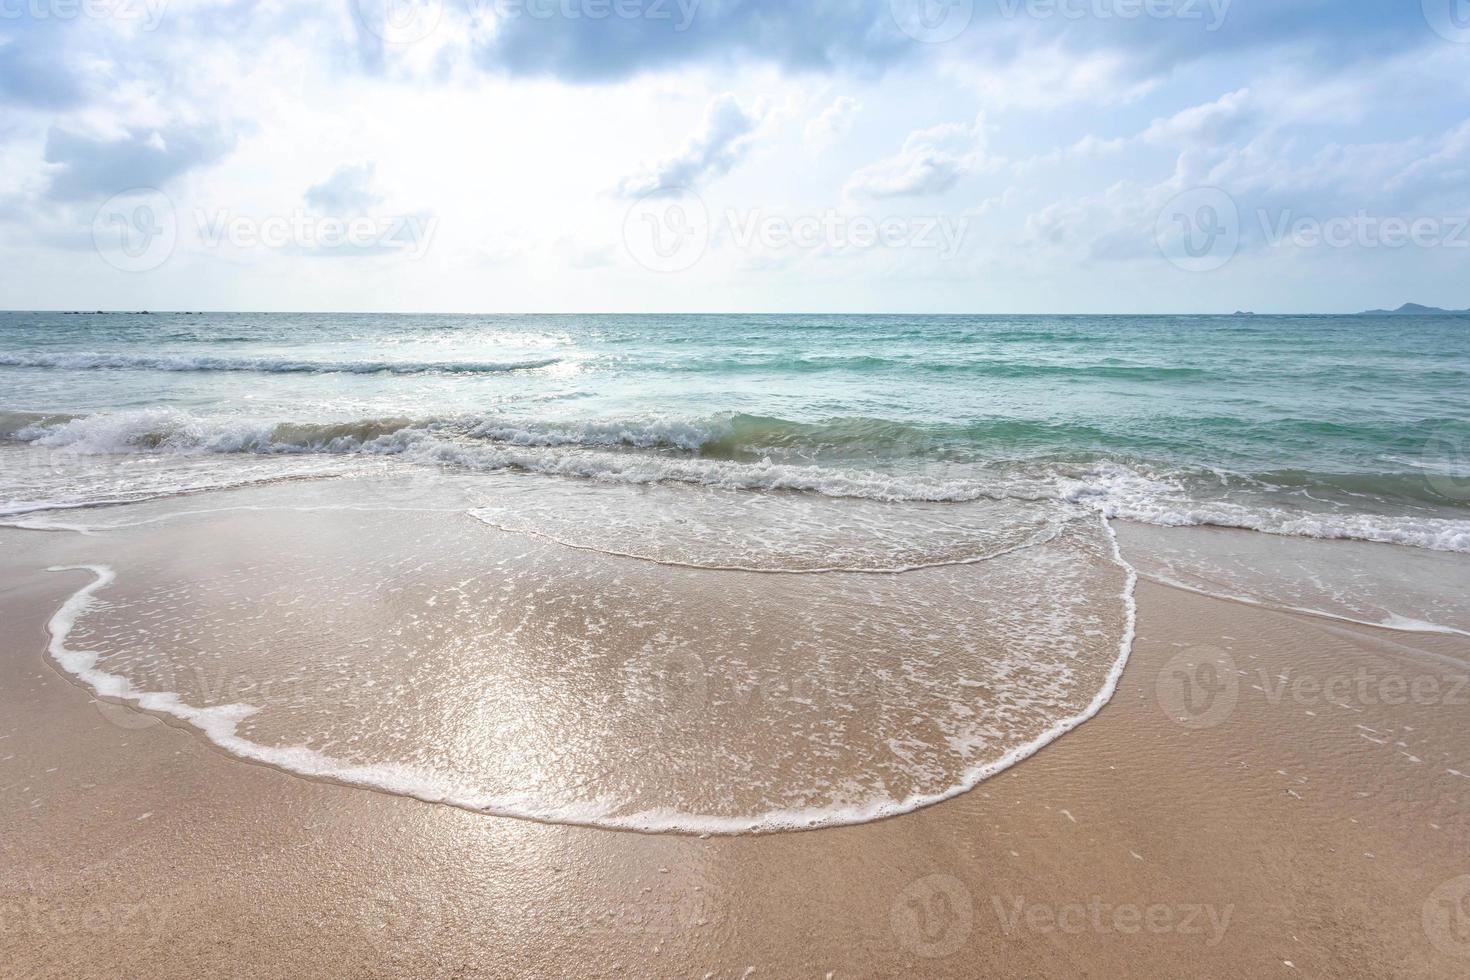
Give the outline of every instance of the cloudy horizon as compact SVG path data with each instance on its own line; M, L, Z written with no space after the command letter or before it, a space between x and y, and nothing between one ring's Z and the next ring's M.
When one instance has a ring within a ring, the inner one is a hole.
M453 312L772 312L1109 313L1348 312L1409 302L1467 308L1470 16L1465 0L1422 0L1394 5L1297 0L861 0L352 0L318 6L261 0L0 0L0 307L12 309L153 309Z

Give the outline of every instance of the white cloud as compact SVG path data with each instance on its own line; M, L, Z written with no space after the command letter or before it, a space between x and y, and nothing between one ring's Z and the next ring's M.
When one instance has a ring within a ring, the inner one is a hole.
M1470 161L1470 48L1434 37L1413 2L1303 18L1295 3L1238 5L1217 33L1197 24L999 17L995 4L977 4L972 28L949 45L920 45L898 31L883 0L840 0L804 5L772 0L704 1L683 32L677 2L670 21L522 19L491 34L467 32L466 5L446 2L436 29L413 43L380 44L353 3L197 0L171 4L150 31L101 20L0 19L0 265L0 305L157 305L417 308L426 302L453 309L694 309L712 302L794 309L861 305L968 308L1128 308L1159 294L1153 219L1178 191L1205 184L1228 188L1251 222L1258 207L1321 218L1365 208L1408 216L1462 209ZM838 205L874 217L974 215L977 224L942 291L914 285L941 270L919 250L895 263L880 295L854 255L733 264L717 247L689 274L664 279L656 298L623 249L624 195L695 184L716 222L729 211L799 219ZM193 227L196 210L263 218L303 207L317 215L443 216L428 252L397 276L381 276L382 263L297 262L298 252L201 253ZM133 184L162 185L186 227L173 262L146 277L117 278L92 252L91 222L101 198ZM1329 269L1344 256L1321 252L1313 276L1258 276L1260 290L1291 281L1294 303L1327 307L1365 280ZM1402 250L1394 261L1425 271L1393 287L1409 292L1460 251ZM566 268L598 268L567 290ZM1247 239L1242 249L1288 261ZM251 261L271 262L268 284ZM986 123L964 124L983 106ZM1244 295L1230 304L1267 306Z
M940 194L952 188L961 177L995 163L985 152L985 118L983 114L972 124L945 124L911 133L898 154L857 171L848 181L845 192L853 197L886 198Z
M697 186L728 173L747 153L752 143L752 136L766 112L762 105L746 111L732 95L726 94L717 97L708 104L701 128L677 153L647 167L642 173L624 178L617 185L622 196L635 197Z
M1012 56L977 58L948 63L943 70L957 82L970 88L984 105L993 110L1049 110L1072 105L1094 105L1115 106L1136 102L1157 89L1161 80L1150 74L1139 75L1137 66L1124 54L1114 51L1082 52L1054 44L1026 46Z
M375 176L375 163L368 162L358 165L342 165L325 181L309 188L305 195L307 203L321 212L333 215L346 215L364 212L382 202L383 198L373 187Z
M1243 132L1256 115L1252 97L1248 88L1225 94L1213 102L1187 108L1167 118L1155 120L1139 137L1147 142L1172 146L1205 144L1216 145L1227 143Z
M839 97L821 113L808 123L804 134L806 147L813 152L820 152L833 146L849 133L856 117L862 106L855 98L845 95Z
M1056 199L1028 214L1014 246L1020 251L1069 268L1093 262L1161 261L1154 232L1159 215L1174 196L1201 188L1221 188L1231 197L1237 212L1241 256L1267 256L1276 261L1303 257L1281 233L1298 221L1372 223L1390 219L1411 223L1422 219L1452 227L1467 214L1461 189L1470 170L1470 124L1470 120L1432 138L1413 137L1402 141L1328 146L1299 151L1290 137L1267 128L1242 145L1191 144L1178 153L1172 172L1157 182L1130 180L1115 182L1103 192ZM1164 131L1185 142L1212 128L1194 124L1215 117L1216 102L1200 111L1188 110L1152 127L1137 139L1151 141ZM1312 249L1308 257L1324 267L1350 270L1387 254L1370 245ZM1419 254L1424 262L1455 255L1455 249L1440 249L1441 255Z

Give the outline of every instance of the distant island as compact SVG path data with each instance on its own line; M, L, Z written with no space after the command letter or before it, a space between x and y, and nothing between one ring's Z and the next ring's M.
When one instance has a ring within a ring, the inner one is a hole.
M1386 310L1382 309L1367 311L1357 315L1361 316L1429 316L1452 315L1470 315L1470 310L1452 310L1426 306L1414 303L1407 303L1395 310Z

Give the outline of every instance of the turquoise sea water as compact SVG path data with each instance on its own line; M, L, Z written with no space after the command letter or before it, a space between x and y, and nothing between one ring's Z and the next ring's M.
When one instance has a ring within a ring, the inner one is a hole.
M0 314L0 519L34 565L72 575L79 589L50 620L50 661L106 700L104 718L131 728L133 706L190 725L226 752L293 772L505 816L659 832L752 833L857 823L907 812L963 793L1095 717L1119 689L1138 629L1154 629L1139 581L1402 634L1470 637L1470 319L977 317L489 317ZM1193 714L1192 687L1247 674L1227 635L1218 647L1182 649L1157 676L1133 678L1174 719ZM1388 752L1436 759L1443 749L1406 732ZM1464 672L1464 661L1442 657L1425 663Z
M533 470L604 482L691 482L753 490L786 489L881 499L969 500L996 495L1088 499L1113 515L1164 524L1203 523L1313 536L1357 537L1445 550L1470 550L1470 318L1246 317L620 316L447 316L268 314L74 315L4 312L0 320L0 430L13 443L94 460L167 455L209 466L212 481L230 467L368 456L468 471ZM97 487L44 484L55 467L31 468L5 494L12 509L86 499ZM156 466L147 470L150 492L168 489ZM129 493L124 469L105 491Z

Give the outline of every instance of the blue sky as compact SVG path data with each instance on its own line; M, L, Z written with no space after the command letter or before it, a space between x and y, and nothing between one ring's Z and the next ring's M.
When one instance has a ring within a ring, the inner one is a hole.
M514 312L519 311L1311 312L1423 303L1470 307L1470 0L442 0L257 0L0 0L0 307Z

